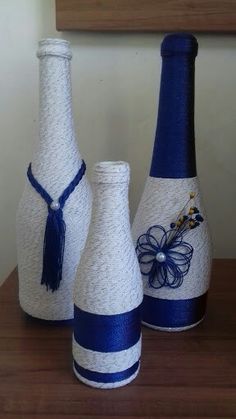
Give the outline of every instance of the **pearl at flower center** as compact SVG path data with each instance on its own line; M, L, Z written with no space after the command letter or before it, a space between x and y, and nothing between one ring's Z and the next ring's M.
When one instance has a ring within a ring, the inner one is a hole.
M50 203L50 208L55 211L59 209L60 207L60 205L58 201L52 201L51 205Z
M156 260L160 263L165 262L166 258L166 255L162 252L158 252L156 255Z

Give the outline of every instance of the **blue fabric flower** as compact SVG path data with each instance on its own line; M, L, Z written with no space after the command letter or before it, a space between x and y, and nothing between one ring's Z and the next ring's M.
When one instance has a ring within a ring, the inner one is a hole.
M179 287L182 285L184 276L188 273L193 253L193 247L183 240L184 231L181 232L179 228L173 228L167 231L161 225L154 225L147 230L147 232L139 237L137 242L136 251L140 265L141 272L144 276L148 276L149 285L156 289L167 287L174 289Z

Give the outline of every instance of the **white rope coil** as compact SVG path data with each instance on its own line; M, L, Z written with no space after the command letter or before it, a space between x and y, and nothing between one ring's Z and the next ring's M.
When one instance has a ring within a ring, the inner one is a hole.
M47 291L45 286L41 285L41 279L43 263L43 248L45 225L48 211L47 205L27 180L17 213L17 244L19 279L19 292L20 304L25 312L37 318L48 320L65 320L73 318L73 287L76 271L85 242L89 225L91 209L91 189L85 176L68 199L63 211L63 216L66 226L65 246L62 279L59 289L54 293ZM72 113L70 65L71 52L67 41L50 39L41 41L39 45L38 55L40 59L40 106L39 137L32 161L32 171L34 176L55 201L58 198L76 175L82 163L75 136Z
M74 359L84 368L89 369L92 371L98 371L104 373L108 373L119 372L129 368L140 358L141 348L141 337L138 342L130 348L122 351L111 353L113 352L101 352L89 350L84 348L76 342L73 337L73 351Z
M48 38L46 39L42 39L39 43L38 51L37 52L37 56L38 58L42 58L44 56L50 56L48 55L57 56L63 58L71 59L72 58L72 54L70 48L70 44L68 41L60 39Z
M89 380L85 378L80 374L79 374L75 368L74 366L73 369L75 375L80 381L89 386L102 389L111 389L121 387L126 385L132 382L137 376L139 372L140 368L140 366L139 366L135 373L130 376L130 377L113 385L105 383L99 383L95 381Z
M143 296L142 284L140 271L130 231L128 200L129 164L124 162L103 162L95 165L92 176L93 184L93 202L92 217L85 249L82 255L75 284L74 303L81 310L97 315L114 315L126 313L140 306ZM73 347L73 358L81 366L91 371L102 372L118 372L131 366L139 360L141 351L141 337L136 345L122 351L106 353L84 348L74 340ZM132 376L118 382L104 383L86 379L75 370L76 376L84 382L92 386L103 388L112 388L127 384L137 375L137 370Z
M200 296L208 290L210 279L212 254L211 249L211 241L205 211L201 199L201 195L197 178L177 179L173 179L148 177L132 227L132 233L135 247L139 236L147 232L150 227L156 225L160 225L169 231L170 227L170 223L176 220L177 217L187 200L190 192L195 192L194 204L200 211L205 221L197 228L189 231L184 240L190 244L194 249L189 271L184 278L182 285L178 288L163 287L158 289L150 287L147 276L143 276L144 294L155 298L173 300L189 299ZM156 327L149 323L152 328L164 330L171 330L171 328ZM173 329L172 330L184 330L194 325L189 325L188 327Z

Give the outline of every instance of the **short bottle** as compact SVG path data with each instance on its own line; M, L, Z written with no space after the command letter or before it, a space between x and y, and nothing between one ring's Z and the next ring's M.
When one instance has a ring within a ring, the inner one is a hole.
M39 59L40 87L39 97L40 101L39 136L30 166L27 173L28 177L22 197L20 201L17 213L17 244L20 305L25 312L35 318L57 322L71 320L73 316L73 287L77 268L87 235L90 220L92 199L90 187L85 174L85 164L80 156L74 130L72 111L70 64L72 56L68 42L60 39L47 39L39 42L39 47L37 55Z
M141 275L131 235L130 228L128 200L129 166L127 162L102 162L95 165L92 176L93 196L93 202L92 217L88 237L78 270L75 285L74 300L75 308L73 346L74 374L84 383L94 387L105 388L115 388L129 383L135 378L139 371L141 351L141 323L140 310L143 294Z
M190 328L201 322L205 315L211 268L211 243L206 216L202 203L196 169L194 129L194 66L198 48L197 40L191 34L170 34L164 39L161 49L162 61L162 70L157 128L150 173L133 223L132 232L142 275L144 287L144 298L142 310L142 322L151 328L170 331L178 331Z

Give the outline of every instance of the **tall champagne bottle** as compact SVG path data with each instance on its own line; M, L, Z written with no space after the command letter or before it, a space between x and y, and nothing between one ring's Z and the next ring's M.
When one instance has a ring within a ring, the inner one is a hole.
M151 328L170 331L183 330L190 328L198 324L203 319L205 314L211 267L211 243L206 216L202 203L196 169L194 126L194 82L195 60L198 49L197 40L190 34L171 34L166 36L161 46L162 68L157 128L150 172L133 224L132 231L144 284L144 299L142 313L143 323Z
M80 155L75 135L72 112L72 103L70 65L72 55L67 40L47 39L40 42L37 55L39 59L40 91L39 138L28 170L25 188L17 212L17 243L20 305L27 314L40 319L58 321L69 320L73 318L73 286L77 268L87 235L89 225L91 209L91 194L90 187L85 175L85 164Z

